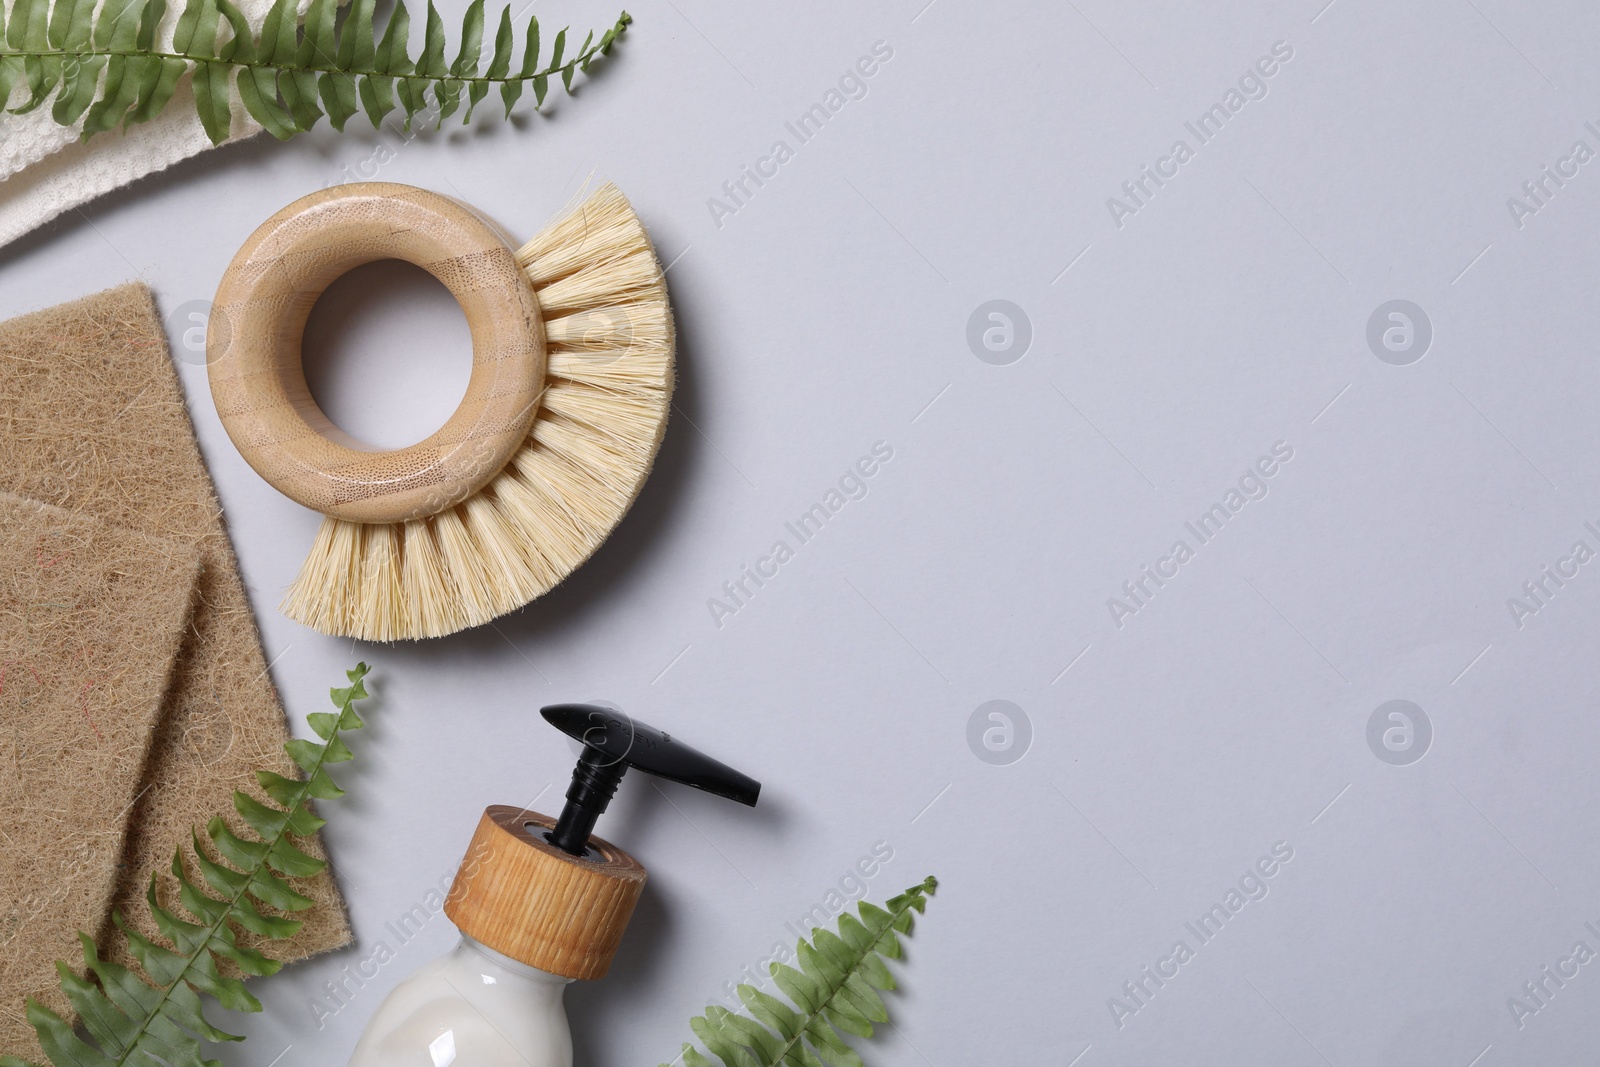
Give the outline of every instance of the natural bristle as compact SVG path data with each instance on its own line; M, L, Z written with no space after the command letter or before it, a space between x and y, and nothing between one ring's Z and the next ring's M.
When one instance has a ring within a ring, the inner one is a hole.
M587 559L623 517L642 487L663 437L674 379L674 331L662 272L643 226L619 190L607 184L528 242L516 255L539 300L547 341L547 383L531 433L506 469L470 500L429 518L394 525L365 525L327 518L282 608L288 616L325 633L382 641L439 636L484 623L541 596Z

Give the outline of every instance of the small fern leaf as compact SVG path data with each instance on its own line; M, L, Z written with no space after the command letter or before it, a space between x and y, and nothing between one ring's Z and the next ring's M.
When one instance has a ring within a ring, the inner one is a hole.
M840 915L837 933L817 928L797 945L796 967L777 962L771 965L772 978L793 1004L747 984L736 989L748 1016L714 1005L691 1021L691 1028L704 1047L726 1067L864 1067L863 1061L842 1035L870 1039L876 1024L890 1021L879 991L895 985L882 957L901 954L900 936L911 932L914 914L921 914L938 883L932 877L892 898L881 908L862 901L856 915ZM679 1057L687 1067L713 1067L712 1061L689 1043Z
M235 905L234 920L242 929L257 936L275 940L283 940L293 937L299 932L303 925L301 921L266 914L257 909L253 902L246 898L241 898Z
M238 930L270 941L292 937L302 925L284 915L312 906L287 880L322 872L327 864L289 841L324 825L306 806L313 797L337 789L323 768L329 756L349 753L338 735L362 725L351 704L367 695L362 680L368 670L363 663L349 673L350 687L330 690L339 714L299 783L274 774L260 780L281 811L239 792L234 809L260 838L254 841L214 818L205 829L214 856L196 830L192 835L192 863L201 881L191 878L183 849L176 852L171 866L179 904L194 922L163 905L153 877L146 898L162 941L145 936L114 913L113 924L138 966L138 971L100 957L93 939L80 934L84 960L81 974L58 962L61 988L83 1024L81 1034L50 1010L30 1000L26 1013L51 1064L65 1067L222 1067L202 1057L202 1043L244 1040L212 1025L203 1015L201 997L211 996L227 1011L260 1012L262 1005L239 978L222 972L223 961L245 976L267 976L282 966L258 948L239 943ZM190 0L186 13L192 49L207 21L205 7L226 17L219 7L231 0ZM197 73L229 67L219 59L201 61ZM15 1057L0 1057L0 1067L34 1067ZM136 78L142 87L146 76L141 69Z
M286 139L313 126L322 113L315 103L316 94L315 75L299 69L305 51L300 34L296 6L293 0L274 0L263 22L256 48L258 59L264 66L243 73L254 73L255 105L268 119L257 118L278 139Z
M255 872L248 884L247 891L257 902L280 911L293 913L308 910L315 902L296 891L285 880L270 873L263 867Z
M404 114L403 126L406 131L411 130L415 116L425 110L427 106L426 92L429 82L421 77L408 76L397 79L395 87L396 97Z
M291 0L274 0L262 22L256 48L257 54L263 62L280 65L293 61L297 47L297 17L295 5Z
M95 6L93 0L56 0L47 23L46 40L52 48L60 50L79 50L89 44L94 24L92 14ZM129 0L108 0L106 7L110 9L118 8Z
M342 72L323 72L318 79L318 92L324 109L334 130L342 132L348 119L359 111L356 77Z
M218 58L217 38L221 20L221 11L217 0L195 0L196 18L187 52L190 57L200 59Z
M686 1067L715 1067L715 1064L691 1044L684 1043L680 1057ZM0 1063L0 1067L7 1066ZM662 1067L668 1067L668 1065L662 1065Z
M105 56L89 56L65 65L62 80L52 107L52 117L59 125L72 125L82 116L95 97L100 74L107 66ZM114 73L116 83L120 83L123 65L119 62ZM108 81L107 91L116 92L117 85ZM123 57L113 57L119 60Z
M702 1017L691 1020L691 1028L707 1049L727 1067L761 1067L765 1064L777 1064L776 1057L782 1044L765 1030L749 1039L741 1040L727 1021L734 1016L725 1009L713 1006L708 1008ZM747 1046L752 1043L757 1044L760 1057Z
M82 1040L67 1024L51 1011L30 998L26 1003L26 1019L34 1028L40 1044L52 1064L80 1067L119 1067L112 1059L98 1049ZM0 1062L3 1067L35 1067L10 1056Z
M251 879L249 875L238 872L223 864L213 862L202 849L198 834L192 834L192 842L196 863L206 884L223 899L230 901L242 895L249 888Z
M495 36L494 53L486 73L487 80L482 85L486 92L489 81L505 79L510 69L510 65L515 43L509 6L502 9L500 21ZM509 119L513 106L523 90L523 83L519 80L503 80L501 84L501 93L505 108L505 117Z
M562 61L567 31L564 27L555 37L552 46L552 53L549 65L547 69L552 71L560 68Z
M146 77L152 68L158 76L161 62L158 57L114 55L110 58L101 97L89 110L85 118L83 130L85 136L111 129L123 122L140 97Z
M229 107L229 84L232 68L222 62L204 61L196 63L193 79L193 87L198 114L208 138L215 144L220 144L229 136L231 125L231 111Z
M383 115L396 108L395 86L394 78L411 72L414 66L407 51L410 21L409 15L403 0L397 0L395 7L386 25L382 39L377 46L373 68L379 73L390 77L374 85L374 90L385 105L381 113L372 119L376 127Z
M320 874L327 867L325 862L302 851L292 844L287 837L278 841L267 852L266 863L275 871L290 878L309 878Z
M191 956L204 947L210 937L206 926L190 923L177 916L174 912L160 904L157 893L157 882L153 875L147 894L147 900L158 929L163 936L186 955Z
M375 39L372 26L375 0L352 0L344 23L338 31L338 45L334 67L341 71L352 71L362 69L371 69L375 50ZM318 736L327 739L319 730Z
M289 136L312 129L323 115L318 102L317 79L315 73L300 71L278 71L278 89L293 120Z
M216 0L220 15L227 23L230 35L219 51L219 56L225 60L242 64L255 61L256 50L254 36L247 18L232 0Z
M59 57L31 55L23 56L25 82L30 96L11 112L24 115L36 109L43 103L60 79L61 63Z
M14 50L36 52L48 47L47 34L49 11L48 0L15 0L7 29L7 42Z
M184 7L175 24L173 38L173 47L176 52L185 56L190 56L205 0L186 0Z
M747 984L741 984L736 991L746 1008L760 1022L786 1040L792 1039L801 1032L806 1023L804 1017L787 1004L772 995Z
M138 0L107 0L92 28L94 46L115 51L129 51L137 46L144 13ZM81 22L81 37L71 36L64 48L69 51L74 51L89 43L90 24L86 13Z
M113 1004L97 985L75 973L63 963L58 962L57 969L62 989L88 1031L103 1047L119 1054L129 1048L136 1036L136 1024ZM82 946L86 961L86 971L97 961L92 940Z
M280 70L278 76L279 92L294 122L291 135L312 129L323 115L318 102L317 75L313 72L298 70Z
M233 833L220 817L214 817L207 826L207 834L224 860L238 868L249 869L259 865L266 857L270 847L260 842L250 842Z
M282 834L290 818L290 813L272 808L246 793L236 791L232 799L235 810L261 839L273 839Z
M577 68L587 75L596 53L591 47L594 36L592 29L586 36L580 50L580 57L577 63Z
M167 0L147 0L141 12L137 33L135 39L135 48L143 53L154 50L157 33L167 10Z
M279 102L278 72L275 68L255 67L239 70L237 87L240 99L248 112L267 132L280 141L293 137L299 131L292 116Z
M307 722L317 737L324 741L330 740L339 729L339 716L331 713L318 712L307 715ZM370 16L371 0L366 0L369 18Z
M484 29L484 0L473 0L464 19L460 50L451 70L456 77L469 80L466 84L468 103L462 124L470 123L474 110L486 95L489 87L489 82L479 79Z
M286 807L293 803L299 792L303 782L287 778L274 772L266 771L257 771L256 776L257 783L275 802Z
M444 59L445 51L444 26L433 0L428 0L427 12L425 20L424 47L416 65L416 73L430 79L443 78L448 72Z
M5 108L9 101L13 88L24 80L25 75L23 57L12 55L0 55L0 108Z
M337 43L335 30L337 9L336 0L313 0L304 19L304 32L296 58L299 66L309 68L332 66L336 64Z
M536 16L531 16L526 41L521 76L522 80L531 80L535 98L535 111L542 108L548 88L548 78L543 75L536 75L540 46L539 24Z

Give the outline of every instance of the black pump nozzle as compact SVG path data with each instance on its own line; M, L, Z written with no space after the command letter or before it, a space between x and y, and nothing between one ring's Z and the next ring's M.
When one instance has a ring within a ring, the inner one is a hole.
M605 811L626 771L631 767L750 806L758 802L760 783L672 738L667 734L612 708L586 704L561 704L544 707L540 712L547 721L584 745L567 794L567 802L554 829L545 836L553 845L572 855L582 856L599 815Z

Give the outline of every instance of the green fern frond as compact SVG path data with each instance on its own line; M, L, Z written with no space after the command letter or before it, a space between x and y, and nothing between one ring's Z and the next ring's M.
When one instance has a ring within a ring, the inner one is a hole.
M837 933L813 928L811 941L798 941L797 968L773 962L771 976L792 1004L745 983L736 990L749 1016L711 1005L690 1027L706 1048L727 1067L863 1067L863 1061L839 1033L870 1039L876 1024L889 1022L889 1014L879 992L896 988L895 979L883 961L901 957L900 936L910 934L915 914L922 914L938 883L932 876L891 899L881 908L864 901L858 905L859 918L847 911L839 917ZM691 1043L685 1043L678 1061L689 1067L716 1067L712 1060Z
M278 808L236 791L233 807L253 833L242 837L216 817L208 824L209 852L195 832L192 859L200 880L194 881L180 847L172 865L185 918L160 904L153 877L146 897L165 945L144 937L118 914L112 917L144 974L99 957L93 938L80 933L86 976L57 961L62 990L81 1019L84 1037L49 1009L30 999L25 1011L51 1064L61 1067L150 1067L221 1067L217 1062L203 1059L201 1042L232 1042L244 1039L214 1027L203 1017L201 995L213 996L225 1009L257 1013L263 1008L241 979L223 973L224 960L248 977L274 974L282 964L239 942L240 930L271 941L293 937L303 924L280 914L302 912L314 903L294 889L289 880L321 874L327 863L300 850L291 839L315 834L324 824L308 803L344 795L326 768L353 758L341 735L364 725L352 705L367 696L363 681L369 669L364 662L347 673L351 685L330 690L336 713L314 713L307 720L322 743L294 739L285 748L304 774L298 781L267 771L256 772L257 782ZM0 1056L0 1067L35 1067L24 1060Z
M509 7L502 9L488 66L483 68L484 0L473 0L465 14L456 57L447 63L443 20L429 0L421 55L414 61L408 53L410 14L398 0L380 38L373 24L375 0L354 0L341 20L337 0L312 0L302 23L293 0L274 0L257 35L233 0L188 0L176 21L171 52L156 48L158 31L168 12L168 0L105 0L95 18L95 0L15 0L8 16L0 5L0 108L22 87L27 94L11 111L21 114L38 108L54 95L50 115L61 126L83 120L83 136L152 119L164 109L184 75L192 76L196 111L211 142L220 143L229 136L234 96L263 127L281 140L312 128L324 114L338 131L360 109L376 127L399 101L408 128L419 112L436 111L438 124L458 110L465 95L464 123L492 87L499 86L507 117L529 83L539 109L554 76L570 94L575 71L587 72L633 21L626 11L596 40L592 31L574 56L563 57L566 29L556 35L550 60L541 67L538 18L530 17L520 66L512 70L515 39Z

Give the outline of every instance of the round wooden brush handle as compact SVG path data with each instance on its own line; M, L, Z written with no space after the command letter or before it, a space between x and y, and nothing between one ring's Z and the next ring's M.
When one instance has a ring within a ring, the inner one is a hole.
M536 413L545 371L545 337L537 300L501 230L466 206L436 193L393 183L359 183L333 187L297 200L260 225L236 255L220 282L208 325L207 354L211 389L222 423L248 463L275 488L307 507L350 522L389 523L427 517L467 499L500 472L526 438ZM472 372L462 404L439 431L411 447L384 451L368 447L337 428L313 399L301 363L301 339L311 308L333 280L361 264L392 257L428 270L457 298L469 324L473 346Z

